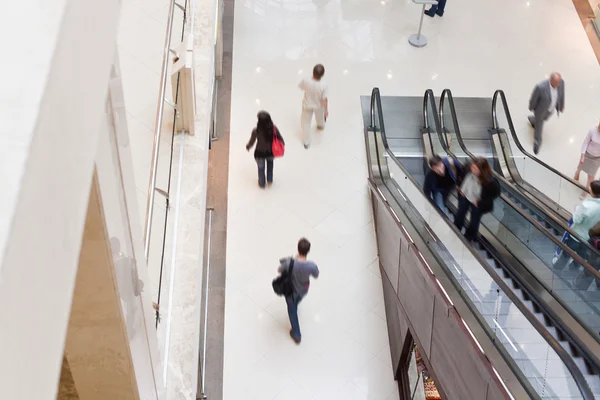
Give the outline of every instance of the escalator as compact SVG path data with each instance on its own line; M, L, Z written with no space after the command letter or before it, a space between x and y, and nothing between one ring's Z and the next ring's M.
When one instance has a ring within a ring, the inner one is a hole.
M494 229L493 218L488 218L476 248L470 245L444 215L425 198L421 188L426 167L426 155L440 152L447 146L439 137L440 128L433 94L428 90L424 99L411 97L388 98L382 103L378 90L374 89L370 101L370 115L364 103L365 120L370 120L367 136L367 146L371 168L371 182L388 205L395 207L393 213L409 218L412 234L423 238L425 244L419 250L429 256L422 259L433 259L443 273L436 278L449 284L468 306L468 311L474 315L482 332L486 333L519 383L518 389L527 392L527 397L516 396L512 398L551 398L570 399L579 398L592 399L600 390L595 384L593 357L587 357L588 348L582 348L577 340L572 338L573 332L563 326L563 321L547 310L547 301L553 297L538 283L533 291L530 284L522 284L527 270L512 253L495 251L500 244L487 228ZM506 208L513 208L519 213L518 207L512 201L506 201ZM392 113L393 117L384 121L383 116ZM433 272L432 262L427 262L427 267ZM505 243L512 239L505 235ZM497 220L496 227L501 225Z
M585 248L580 254L586 253L588 259L600 259L600 251L589 244L585 238L581 238L569 228L568 222L571 217L571 210L582 201L578 195L588 192L586 188L530 154L522 146L516 134L504 92L497 89L492 99L480 98L458 98L452 101L452 93L446 89L442 94L440 109L441 130L454 130L452 119L461 118L460 137L454 131L446 136L454 141L448 142L451 149L459 154L488 156L504 187L511 188L505 191L506 196L519 205L545 227L555 238L560 239L565 231ZM597 290L600 285L600 273L594 269L589 269L577 263L570 262L573 268L563 272L563 279L571 282L589 302L598 302L600 294L588 292L592 289ZM595 287L590 287L593 281L597 282ZM528 181L536 182L535 186Z
M481 132L485 132L490 123L487 114L481 111L489 106L487 99L458 99L454 100L450 91L445 89L440 100L440 119L442 131L451 131L447 136L456 139L449 146L459 157L472 158L476 155L484 155L494 166L503 189L503 193L529 215L533 217L547 232L560 241L565 230L574 238L583 244L588 254L600 259L600 252L580 237L568 227L566 219L570 218L570 214L557 204L549 208L545 207L551 200L547 198L540 200L541 193L534 195L530 185L526 183L513 185L509 182L522 182L516 169L508 166L515 165L507 155L511 151L506 148L506 134L502 132L490 134L490 138L481 138ZM560 277L563 281L567 282L583 296L587 302L593 303L596 309L600 309L600 293L596 292L600 284L600 273L593 267L571 262L570 268L560 272ZM547 261L551 261L555 256L552 249L540 248L540 241L532 240L531 246L536 247L535 251L539 255L543 254ZM478 138L477 142L480 146L472 146L473 137ZM495 93L503 98L502 90ZM458 122L459 114L461 119L460 128ZM466 125L461 122L466 120L470 122ZM468 110L475 110L475 112L464 112ZM595 286L591 285L593 281L597 282ZM543 176L548 174L541 173L538 175ZM468 108L464 103L470 103ZM507 113L509 122L511 116ZM504 179L507 175L511 179ZM561 211L555 213L550 210ZM517 178L513 179L516 173Z
M497 241L496 248L503 249L507 256L522 260L521 272L527 279L523 282L531 282L527 288L522 288L523 300L528 302L536 288L536 283L545 287L548 292L574 316L577 322L588 331L580 336L573 331L566 335L563 329L572 329L575 323L566 321L559 323L560 315L565 313L559 308L553 311L551 307L538 307L534 310L539 318L546 324L555 339L560 341L587 374L587 378L593 388L599 386L597 357L590 348L586 352L587 343L593 344L597 342L600 329L600 298L597 290L588 291L591 282L598 272L579 257L574 267L556 271L552 269L556 249L562 232L553 223L553 219L542 212L536 205L518 191L501 176L497 176L502 188L502 196L496 201L494 210L481 221L490 233L482 235L493 241ZM447 152L463 162L475 156L467 147L482 128L477 124L482 120L473 119L465 123L466 131L459 127L455 105L450 91L444 90L440 100L441 131L446 134L437 136ZM491 164L497 167L500 163L484 140L478 140L479 154L488 158ZM478 247L491 255L490 244L480 243ZM521 286L518 282L514 282L517 287ZM462 106L471 99L462 102Z
M487 132L498 155L503 161L506 170L504 176L513 183L526 195L535 199L548 208L550 212L565 222L569 220L573 207L579 203L581 194L590 192L582 184L563 174L554 168L527 152L520 142L513 124L505 94L502 90L497 90L491 100L491 108L482 111L482 117L487 119Z

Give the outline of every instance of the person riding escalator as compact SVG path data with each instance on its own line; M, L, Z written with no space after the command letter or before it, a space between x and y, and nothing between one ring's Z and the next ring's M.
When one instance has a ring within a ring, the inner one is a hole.
M460 188L459 195L458 210L455 216L454 224L460 231L463 228L466 215L469 210L471 215L469 225L466 229L465 236L469 241L474 241L478 232L481 218L484 214L492 211L494 206L494 200L500 196L501 188L499 183L492 173L491 166L485 157L477 157L465 168L469 172L463 180Z
M461 183L465 173L464 167L458 160L451 158L443 158L438 155L434 155L429 160L430 169L426 172L423 189L425 196L429 199L441 210L448 216L450 216L445 204L450 193Z
M590 183L591 197L584 200L580 205L576 207L573 216L573 223L571 228L578 236L584 240L590 240L589 233L600 219L600 181L597 180ZM588 260L588 251L585 245L568 234L565 244L585 260ZM554 264L554 270L563 270L571 261L572 267L579 267L579 264L572 261L572 259L567 253L563 251ZM583 273L576 278L574 283L577 288L581 290L587 290L593 277L588 273Z

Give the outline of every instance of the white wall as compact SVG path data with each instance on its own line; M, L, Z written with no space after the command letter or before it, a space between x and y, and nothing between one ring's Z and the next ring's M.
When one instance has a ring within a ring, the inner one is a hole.
M0 328L0 384L3 399L55 399L61 364L82 232L86 211L98 135L107 92L110 68L113 60L120 5L118 0L48 0L43 2L10 2L0 18L5 47L1 116L2 126L0 137L0 186L3 190L0 208L0 303L4 306Z

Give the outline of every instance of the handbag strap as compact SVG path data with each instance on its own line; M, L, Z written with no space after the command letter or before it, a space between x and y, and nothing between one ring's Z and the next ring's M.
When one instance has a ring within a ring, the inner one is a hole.
M290 263L288 268L288 272L291 277L293 271L294 265L295 260L294 259L292 256L290 259Z

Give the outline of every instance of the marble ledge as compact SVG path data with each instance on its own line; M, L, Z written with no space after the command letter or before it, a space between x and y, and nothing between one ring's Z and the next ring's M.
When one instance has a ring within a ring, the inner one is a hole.
M197 1L194 26L194 74L196 99L195 134L176 141L175 154L183 147L183 173L178 198L174 199L179 210L177 238L178 242L175 263L177 270L175 277L172 304L171 341L169 347L167 394L167 400L195 400L198 376L198 352L200 344L201 288L204 252L204 230L206 214L209 137L209 130L212 111L211 87L214 75L214 48L213 43L215 2L211 1Z

